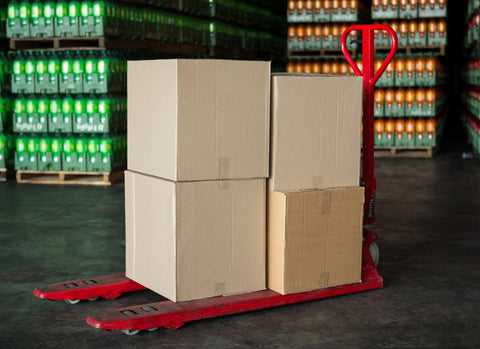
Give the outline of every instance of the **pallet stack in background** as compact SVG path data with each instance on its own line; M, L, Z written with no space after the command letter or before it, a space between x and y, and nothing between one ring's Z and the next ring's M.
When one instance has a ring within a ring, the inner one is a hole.
M328 72L321 67L327 58L334 63L344 62L343 56L340 49L340 41L343 31L352 24L368 23L369 17L369 1L333 1L289 0L287 11L288 33L287 47L288 65L289 71L299 73L318 73L327 74ZM355 37L355 33L351 33L350 38Z
M17 132L15 166L19 179L23 173L31 174L35 171L46 172L70 171L75 172L96 172L109 173L126 168L126 61L123 54L110 51L79 51L57 51L17 52L13 62L12 82L13 106L13 131Z
M446 0L394 1L374 1L371 8L372 21L375 23L389 25L396 31L398 39L398 52L394 60L388 67L376 85L375 102L374 142L377 156L398 156L431 157L435 151L442 135L446 112L446 90L443 86L446 82L446 74L442 59L446 52L447 36L446 20L447 10ZM376 69L380 67L391 47L391 40L387 32L377 32L375 37Z
M283 56L285 45L281 35L285 33L283 12L279 11L283 1L273 1L259 0L255 1L203 0L196 1L188 0L154 1L147 2L139 0L123 1L71 1L62 0L55 2L45 1L10 1L8 9L7 38L92 37L123 38L131 44L130 50L158 51L169 54L179 54L217 57L222 55L231 58L254 58L260 55L276 60ZM19 40L18 45L22 45L24 40Z
M8 54L4 52L0 52L0 180L6 180L7 176L7 172L12 172L14 165L15 141L15 135L12 131L12 101L10 84L11 82L11 60Z
M16 151L15 166L18 182L90 184L109 184L122 178L121 173L126 167L126 60L148 58L194 57L204 58L263 59L272 61L274 68L284 64L285 44L283 37L286 32L282 1L257 0L234 2L227 0L194 1L180 0L147 2L139 0L131 1L7 1L0 15L0 25L4 24L2 34L9 39L10 54L2 67L10 67L12 97L2 95L6 125L11 124L17 138L12 144L12 136L0 138L8 158Z
M468 140L471 144L476 153L480 153L480 1L476 0L470 0L467 5L465 18L466 28L464 42L464 52L469 53L462 71L462 83L463 83L461 95L462 107L462 117L466 130Z

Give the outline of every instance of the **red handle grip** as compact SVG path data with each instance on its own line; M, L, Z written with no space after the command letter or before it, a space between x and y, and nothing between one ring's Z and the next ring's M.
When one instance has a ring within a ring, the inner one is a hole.
M349 27L343 32L341 40L341 49L348 62L354 71L357 76L362 76L362 73L355 62L352 58L347 49L347 38L348 34L352 31L362 31L362 37L363 45L374 45L374 40L370 41L370 36L372 31L379 30L386 30L389 34L392 40L392 47L389 54L382 64L381 66L374 76L369 80L369 85L373 87L384 71L388 65L394 57L398 47L398 41L397 36L394 30L390 27L385 25L379 24L373 25L354 25ZM364 62L364 67L367 65L373 64L373 62Z

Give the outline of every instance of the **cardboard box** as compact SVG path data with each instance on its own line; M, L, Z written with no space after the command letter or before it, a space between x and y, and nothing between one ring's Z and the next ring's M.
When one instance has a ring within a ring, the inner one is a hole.
M216 179L268 178L270 99L270 63L257 61L172 59L168 60L128 61L128 169L176 181L184 181Z
M174 182L126 170L125 175L126 211L126 275L131 279L173 301L183 301L230 294L251 292L266 289L265 253L266 179L182 182Z
M362 228L364 193L363 187L353 187L312 191L290 192L268 191L267 254L267 284L268 288L283 294L302 292L345 284L361 282L362 236Z
M322 188L358 186L360 171L360 149L362 101L362 77L339 77L299 74L273 74L272 79L272 109L271 158L269 190L296 190Z

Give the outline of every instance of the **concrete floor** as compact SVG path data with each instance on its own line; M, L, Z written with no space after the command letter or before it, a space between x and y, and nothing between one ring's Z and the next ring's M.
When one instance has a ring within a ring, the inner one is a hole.
M441 153L433 159L380 159L376 161L378 192L376 229L380 237L381 262L378 269L385 281L384 289L262 311L190 323L176 331L160 330L129 337L119 332L107 332L90 327L85 321L88 315L112 308L162 300L151 291L141 291L110 301L83 302L75 306L41 300L32 295L33 287L76 278L122 272L124 268L124 188L122 184L107 188L18 185L11 181L0 185L0 348L480 348L480 159L462 159L460 149Z

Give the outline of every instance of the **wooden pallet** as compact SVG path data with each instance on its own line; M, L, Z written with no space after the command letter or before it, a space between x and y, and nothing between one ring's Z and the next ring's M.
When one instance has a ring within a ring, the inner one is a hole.
M398 53L414 54L415 53L428 51L431 52L436 55L445 56L446 51L446 47L445 45L441 45L437 46L425 45L427 46L406 46L398 47L397 52ZM391 48L392 47L375 47L375 53L386 53L390 52Z
M10 50L33 50L31 51L49 49L62 50L83 48L96 49L105 49L105 37L62 37L40 38L10 38Z
M53 171L49 172L43 171L39 171L19 170L16 174L17 183L46 184L75 185L109 186L114 183L123 181L124 175L124 170L119 170L112 172L81 172Z
M103 36L99 37L63 37L41 38L11 38L9 44L11 50L26 50L37 51L46 49L59 51L66 50L100 50L109 49L127 51L145 51L169 54L194 55L202 56L207 54L207 47L185 44L181 44L173 42L165 42L147 39L141 40L135 40L127 38Z
M438 150L438 146L434 147L375 147L374 152L374 157L381 158L391 157L402 158L432 158L434 154L436 154Z
M0 169L0 182L3 182L9 180L7 179L15 178L15 172L13 169L1 168Z
M340 48L336 49L328 49L306 50L288 50L287 57L291 59L301 59L320 58L318 57L327 58L333 57L338 58L339 56L343 57L343 54ZM357 53L357 49L349 49L349 53L350 53L352 57L356 57L358 52Z

